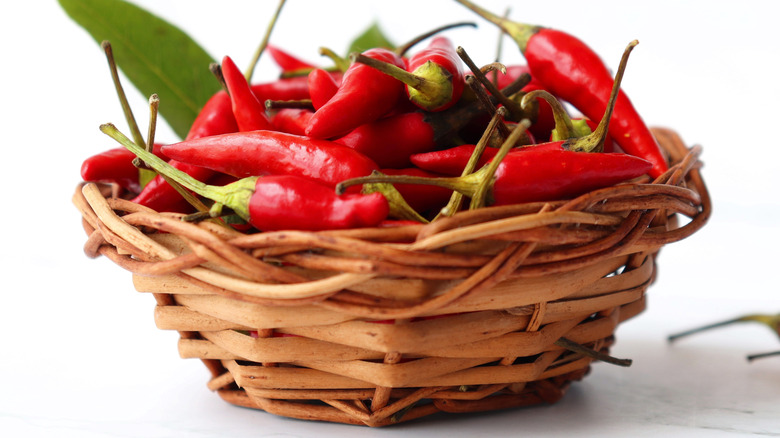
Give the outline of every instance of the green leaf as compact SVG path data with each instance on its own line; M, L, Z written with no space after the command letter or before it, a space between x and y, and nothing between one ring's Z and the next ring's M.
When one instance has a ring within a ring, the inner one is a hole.
M367 28L364 32L354 39L349 48L348 54L355 52L362 52L369 49L379 47L390 49L394 49L395 45L385 35L376 21L372 25Z
M208 68L214 59L184 32L168 22L139 7L121 0L59 0L60 5L72 19L86 30L99 44L106 39L111 43L117 65L137 89L146 97L156 93L160 99L159 113L168 123L177 135L184 138L203 105L221 87ZM147 113L144 107L142 114Z

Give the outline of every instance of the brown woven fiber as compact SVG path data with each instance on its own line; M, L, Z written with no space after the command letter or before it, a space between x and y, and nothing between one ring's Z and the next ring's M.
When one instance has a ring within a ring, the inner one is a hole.
M668 172L654 181L637 181L591 192L572 200L477 209L427 224L392 228L315 232L290 231L244 234L208 221L196 224L181 221L179 215L158 213L112 195L110 188L83 183L73 196L88 236L84 251L91 257L105 256L132 273L136 290L152 293L156 299L155 322L160 329L180 332L179 355L202 360L213 376L206 386L230 403L295 418L374 426L383 426L440 412L463 413L556 402L571 384L586 375L593 359L563 346L563 339L607 354L617 325L645 309L644 293L654 279L658 251L665 245L688 237L706 224L711 212L710 198L700 174L699 147L687 148L675 132L657 128L652 130L673 164Z

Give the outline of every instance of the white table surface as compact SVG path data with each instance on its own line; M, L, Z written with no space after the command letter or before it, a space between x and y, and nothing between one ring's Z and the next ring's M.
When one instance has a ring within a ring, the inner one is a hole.
M642 2L513 2L512 17L571 31L590 43L613 66L626 43L635 38L641 40L628 65L624 87L649 124L676 128L688 143L704 145L704 176L715 202L714 216L702 232L662 250L658 281L648 290L648 310L619 327L613 355L635 360L629 369L600 363L556 405L455 417L442 415L382 430L291 420L227 404L205 387L210 374L199 361L180 359L176 350L177 334L154 328L152 296L134 292L129 274L105 259L87 259L81 250L85 237L70 199L78 180L81 160L113 145L96 129L101 122L123 122L101 51L88 35L70 21L53 0L0 5L2 107L0 121L4 167L0 173L3 206L0 260L2 279L0 371L0 435L7 437L308 437L391 436L460 437L576 434L580 436L780 436L780 356L747 363L745 355L780 349L780 339L765 327L750 324L715 330L668 345L665 336L688 328L747 313L780 311L777 277L780 209L777 179L780 142L777 132L780 88L776 18L771 2L675 1ZM316 48L323 44L340 49L376 15L392 39L403 41L436 23L477 20L481 29L462 32L465 47L490 47L497 32L451 1L315 2L289 0L274 35L289 49L317 62ZM276 2L222 1L157 2L137 1L192 33L215 58L230 53L240 66L247 64ZM146 99L127 85L134 108L145 108ZM510 2L482 1L490 9L500 11ZM506 41L506 61L521 60ZM262 61L259 74L273 74L269 63ZM423 13L408 13L422 3ZM163 125L159 136L172 135Z

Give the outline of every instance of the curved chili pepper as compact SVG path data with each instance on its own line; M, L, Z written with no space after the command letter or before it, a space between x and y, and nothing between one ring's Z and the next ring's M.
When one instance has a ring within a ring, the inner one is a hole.
M226 134L197 139L163 146L162 150L165 155L177 160L241 178L250 176L290 174L307 177L333 188L340 181L358 176L365 176L378 169L378 165L361 153L345 146L326 140L321 140L275 131L252 131Z
M361 125L378 119L393 109L403 93L403 84L389 76L361 63L352 63L343 76L341 85L335 95L315 113L306 132L309 137L323 139L332 138L344 135ZM366 50L363 55L394 64L401 68L405 66L402 58L389 50L380 48Z
M89 182L114 183L127 190L133 193L139 193L142 189L139 179L139 169L132 162L136 158L133 153L122 147L110 149L92 156L84 160L81 167L81 176L83 180ZM161 144L154 144L154 154L166 160L169 159L161 154Z
M426 152L432 150L436 145L434 129L427 120L425 112L411 112L383 118L376 121L359 126L348 134L333 141L347 146L369 157L381 167L390 168L402 168L411 165L409 157L414 154Z
M232 107L233 113L238 125L239 131L249 131L274 129L268 117L265 112L265 103L260 101L250 87L246 80L244 75L229 56L225 56L222 61L222 72L228 92L232 100Z
M305 135L305 130L314 112L309 109L297 108L281 108L271 117L271 121L277 130L286 133L298 135Z
M427 171L449 176L460 176L462 172L477 147L472 144L467 144L441 150L424 153L415 154L410 157L410 161L419 168ZM500 149L493 147L488 147L483 150L476 168L480 168L491 161L497 154ZM529 146L514 148L507 153L509 154L520 153L524 152L530 148L543 149L558 149L561 147L556 143L550 142Z
M466 0L456 0L487 20L495 24L512 37L527 60L532 76L541 82L547 91L570 103L587 117L593 120L599 120L606 108L610 89L612 85L612 76L607 66L594 51L583 42L570 34L557 30L514 22L494 14ZM654 165L649 175L656 177L663 173L668 167L658 143L624 92L620 91L610 125L610 133L613 139L626 152L646 159Z
M283 78L268 82L254 83L249 86L256 97L262 104L267 100L277 100L281 101L294 100L304 100L310 98L308 81L306 76L295 76L297 77ZM339 74L334 73L334 77L339 77Z
M360 194L337 195L332 188L307 178L293 175L277 175L262 177L247 177L226 186L207 185L170 166L162 160L134 144L111 125L102 125L101 130L130 150L159 173L163 174L196 193L215 202L210 213L214 216L221 216L223 206L227 207L259 230L268 231L288 229L309 230L319 230L376 226L388 217L389 207L386 199L379 193L366 195Z
M265 48L266 52L270 55L275 62L281 69L283 73L288 73L308 70L309 69L316 68L316 66L306 61L304 61L294 56L288 52L274 45L267 44Z
M330 100L337 92L339 88L339 84L332 74L322 69L314 69L309 73L307 78L311 102L315 110L317 110Z
M233 114L231 97L224 91L219 91L210 98L199 113L192 125L185 140L191 140L206 136L235 132L239 129ZM133 201L158 211L189 212L191 207L174 188L169 185L162 177L158 175L150 181ZM173 160L169 162L172 166L189 174L197 180L206 181L214 174L212 170L179 162Z

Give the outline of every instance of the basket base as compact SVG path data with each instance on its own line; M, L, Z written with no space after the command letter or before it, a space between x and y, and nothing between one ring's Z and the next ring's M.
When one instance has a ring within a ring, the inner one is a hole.
M371 399L297 400L262 397L273 395L273 391L262 393L237 388L217 390L218 395L225 401L236 406L264 411L275 415L303 420L321 421L364 426L380 427L414 420L439 413L462 414L553 404L561 400L573 382L581 380L590 372L590 365L563 375L533 382L504 385L487 385L481 388L434 388L425 388L393 390L387 405L373 412L370 411Z

